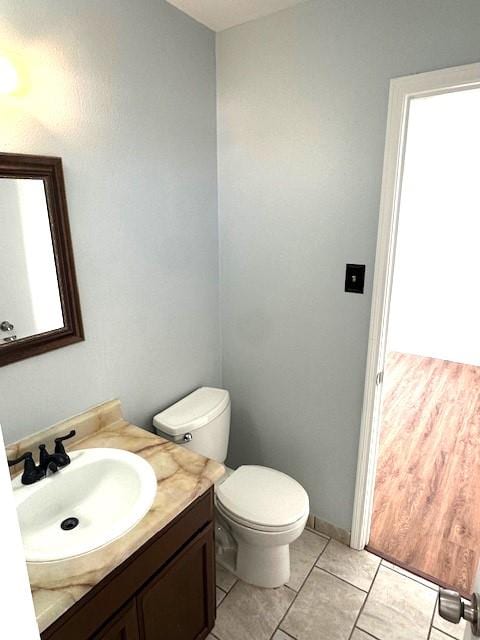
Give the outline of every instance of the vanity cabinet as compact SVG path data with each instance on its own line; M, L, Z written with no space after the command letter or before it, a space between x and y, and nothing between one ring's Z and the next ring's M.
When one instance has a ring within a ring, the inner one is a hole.
M91 590L40 635L42 640L160 640L203 640L213 627L215 618L215 568L213 512L213 489L211 488Z
M204 532L198 536L156 577L144 588L137 598L137 613L139 621L140 637L144 640L157 640L160 636L165 639L188 640L195 638L203 638L209 629L208 610L208 586L205 582L209 575L208 568L213 551L211 547L213 528L206 536Z
M99 640L139 640L138 624L136 608L136 602L133 600L118 614L114 618L104 629L94 636Z

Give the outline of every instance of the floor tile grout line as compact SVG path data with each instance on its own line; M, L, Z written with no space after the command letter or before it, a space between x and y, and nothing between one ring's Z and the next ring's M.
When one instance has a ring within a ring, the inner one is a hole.
M318 560L324 552L328 545L331 539L328 539L327 543L317 556L312 566L299 588L296 592L294 591L295 595L292 601L279 622L273 633L271 637L272 638L278 630L281 630L281 624L285 619L296 600L301 591L309 577L315 567ZM296 640L293 636L289 636L295 639Z
M361 627L355 625L353 629L352 630L349 640L353 637L353 635L356 630L360 631L364 634L366 635L373 640L385 640L373 635L372 634Z
M350 586L363 593L368 595L369 591L362 589L356 585L355 585L344 578L343 578L320 566L316 565L314 567L320 570Z
M381 638L372 634L371 632L367 631L364 628L357 626L356 625L352 631L352 637L355 630L358 630L365 634L374 640L385 640L385 638Z
M226 594L218 606L216 606L216 611L218 611L218 610L223 604L239 582L238 578L227 593L226 591Z
M297 592L297 596L301 590L304 586L308 578L316 566L316 564L320 558L325 552L331 541L331 538L329 538L323 549L319 553L314 561L313 565L305 578L302 582Z
M215 580L215 586L220 589L228 595L229 593L237 583L239 579L234 576L234 574L231 574L235 579L232 585L228 588L221 587ZM228 571L225 567L222 567L223 570Z
M370 633L359 627L355 626L352 631L350 637L350 639L353 638L353 634L354 634L356 630L360 631L360 632L373 640L382 640L376 636L375 636Z
M449 632L439 628L435 626L433 622L438 604L438 597L437 599L433 616L432 615L432 620L430 628L430 636L431 634L433 629L434 629L444 635L449 639L447 640L458 640L456 636L451 635Z
M270 640L273 638L277 631L282 630L281 627L282 622L284 621L290 610L294 604L304 585L306 580L307 580L315 565L313 565L301 586L297 592L294 591L295 594L290 604L270 637ZM294 636L289 636L295 640Z
M233 589L233 586L228 593L227 591L225 595L222 599L220 603L216 606L216 610L218 610L225 601L230 594Z
M432 634L433 624L434 619L438 601L439 599L439 594L437 594L433 611L430 621L429 631L428 633L427 640L430 640Z
M439 632L444 635L447 636L448 640L458 640L456 636L451 635L449 632L445 631L444 630L437 627L432 623L430 633L434 628L434 630Z
M408 575L408 572L397 565L394 565L394 563L389 563L398 568L393 568L385 564L382 558L381 564L384 568L394 572L405 577L434 591L438 592L439 586L432 582L422 578L420 576ZM429 586L431 584L436 586ZM371 555L376 555L375 553ZM429 582L430 584L426 584Z
M367 602L376 579L378 575L381 564L381 562L379 562L376 569L375 573L365 597L365 598L361 606L357 615L351 631L348 640L351 640L356 628L361 615ZM376 636L371 636L374 638ZM368 633L370 632L365 632Z
M286 586L293 591L298 595L303 587L310 574L318 561L325 551L329 544L331 539L329 539L324 547L316 557L314 561L314 563L299 587L298 590L296 590L288 586L288 584L284 585Z
M295 595L292 601L269 639L272 640L272 639L277 631L282 631L288 635L294 640L297 639L281 629L281 625L285 619L296 600L301 591L305 585L306 582L316 566L316 563L325 551L329 544L332 538L328 538L326 543L324 547L317 556L311 568L307 574L300 587L296 592L294 590Z
M274 632L272 636L271 635L271 640L274 638L275 634L279 631L292 640L296 640L298 639L285 631L278 628L274 631Z

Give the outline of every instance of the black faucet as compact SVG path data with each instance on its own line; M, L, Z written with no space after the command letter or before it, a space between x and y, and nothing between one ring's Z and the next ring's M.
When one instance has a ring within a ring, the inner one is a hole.
M34 461L32 452L28 451L17 459L13 460L8 460L8 466L11 467L23 461L25 462L24 469L21 479L22 484L29 485L41 480L45 475L44 470L40 466L36 466Z
M53 454L49 454L44 443L38 446L40 450L39 465L43 471L46 476L48 471L49 470L55 474L59 469L68 465L71 461L63 445L63 441L73 437L77 433L73 429L70 433L64 436L55 438L55 451Z
M72 437L77 433L74 429L68 434L61 437L55 438L55 453L49 454L44 443L39 446L40 451L39 466L35 465L32 452L27 452L15 460L8 460L9 467L24 461L24 469L21 480L22 484L27 485L32 484L44 478L49 470L54 474L60 469L70 464L70 458L66 452L63 445L63 441Z

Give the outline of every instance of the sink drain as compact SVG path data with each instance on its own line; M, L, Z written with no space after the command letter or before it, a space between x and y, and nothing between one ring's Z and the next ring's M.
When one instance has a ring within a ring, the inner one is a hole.
M79 523L79 522L78 518L74 517L69 517L62 521L60 527L61 525L61 529L66 530L66 531L74 529Z

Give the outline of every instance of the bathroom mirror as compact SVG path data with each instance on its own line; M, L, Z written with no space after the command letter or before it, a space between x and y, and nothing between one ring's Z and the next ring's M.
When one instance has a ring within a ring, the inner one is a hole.
M80 341L84 339L69 226L61 158L0 153L0 366Z

